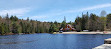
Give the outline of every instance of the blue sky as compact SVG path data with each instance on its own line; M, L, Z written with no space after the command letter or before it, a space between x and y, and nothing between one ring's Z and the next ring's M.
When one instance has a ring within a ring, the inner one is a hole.
M65 15L67 22L71 21L74 22L74 21L77 16L81 16L82 12L85 14L88 10L89 13L94 13L98 15L99 16L102 10L104 10L108 13L107 14L111 13L111 0L6 0L8 1L4 0L0 0L0 15L4 17L6 14L7 13L10 15L15 15L19 18L22 19L26 19L28 17L31 19L35 20L44 21L55 21L62 22L64 18Z

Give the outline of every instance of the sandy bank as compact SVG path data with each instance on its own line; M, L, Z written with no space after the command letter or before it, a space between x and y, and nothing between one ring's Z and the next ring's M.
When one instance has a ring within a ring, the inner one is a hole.
M111 32L63 32L61 33L56 33L59 34L111 34Z

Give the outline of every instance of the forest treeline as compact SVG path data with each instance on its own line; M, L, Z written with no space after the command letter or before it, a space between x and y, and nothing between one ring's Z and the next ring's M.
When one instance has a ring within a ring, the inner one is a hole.
M0 16L0 35L4 35L12 33L15 34L20 34L20 33L24 34L39 33L49 33L58 32L61 28L65 28L66 24L69 24L73 26L76 30L77 31L89 30L90 31L98 31L96 30L103 31L110 31L111 29L111 14L109 14L105 16L96 16L98 15L91 13L92 14L88 14L88 11L86 14L82 14L82 16L81 17L77 17L75 20L75 22L72 22L66 23L66 19L64 16L64 20L60 23L56 21L52 22L43 22L35 20L32 20L28 18L26 20L17 18L17 16L9 16L7 13L5 17Z
M28 17L26 20L22 19L18 19L17 16L9 16L7 13L5 17L0 16L0 35L14 34L21 34L19 33L25 34L38 33L51 33L59 31L59 30L61 27L62 25L62 27L66 25L66 23L64 20L63 23L58 23L57 21L53 22L43 22L35 20L30 20Z
M77 31L89 30L90 31L110 31L111 29L111 14L109 14L105 16L96 16L98 15L91 13L92 14L88 14L88 11L86 14L82 14L82 16L81 17L77 17L75 21L74 25Z

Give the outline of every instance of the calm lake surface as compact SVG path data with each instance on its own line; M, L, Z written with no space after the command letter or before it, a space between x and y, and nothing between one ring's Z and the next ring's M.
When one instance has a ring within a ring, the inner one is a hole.
M110 38L111 36L111 35L93 35L79 34L47 34L43 33L45 34L32 34L18 35L12 35L4 36L0 36L0 49L90 49L100 45L104 43L104 39Z

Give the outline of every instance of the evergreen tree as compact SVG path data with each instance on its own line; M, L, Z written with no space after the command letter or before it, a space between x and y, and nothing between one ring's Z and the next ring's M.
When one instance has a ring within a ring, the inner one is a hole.
M66 18L64 16L64 20L61 25L61 28L65 28L66 24Z
M82 24L81 26L81 20L83 20L79 17L77 17L75 21L75 27L77 31L81 31L82 30L81 28Z
M3 35L5 34L5 30L3 22L1 25L0 23L0 34Z
M17 31L18 27L15 25L18 25L14 22L12 25L12 33L17 33Z
M111 14L108 14L107 17L107 29L110 29L111 31Z

